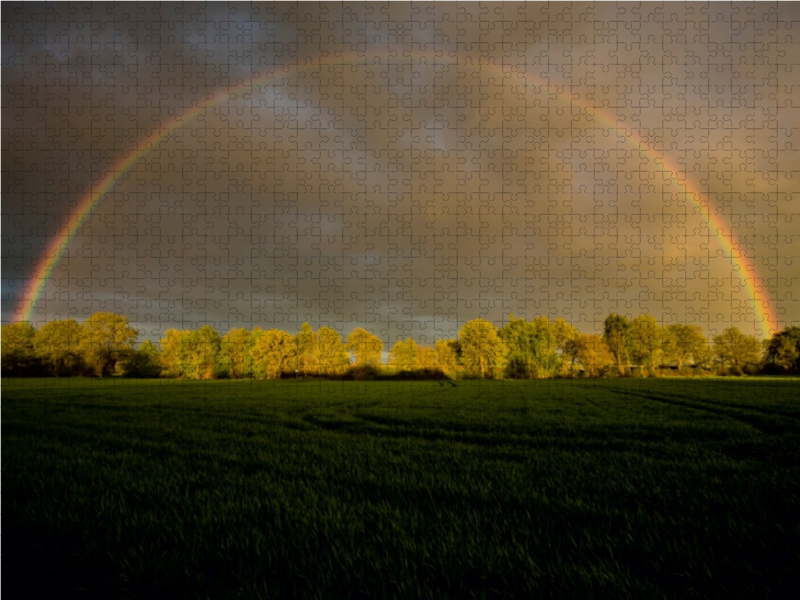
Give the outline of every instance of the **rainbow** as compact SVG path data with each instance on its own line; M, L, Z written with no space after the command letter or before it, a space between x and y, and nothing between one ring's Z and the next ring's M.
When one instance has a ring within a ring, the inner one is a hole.
M31 321L35 310L51 278L71 244L78 236L82 227L116 184L143 158L183 126L207 111L257 86L267 84L289 74L317 68L356 63L356 58L363 62L363 57L341 55L335 62L327 63L319 62L278 68L261 76L257 75L253 81L214 95L205 102L182 113L166 126L159 128L139 142L134 150L128 151L79 202L68 222L47 246L32 271L32 283L24 288L22 298L15 312L23 320ZM704 194L680 176L681 169L656 148L633 131L620 127L614 117L596 109L578 96L559 91L558 86L539 79L532 75L504 69L504 64L488 63L449 64L457 68L473 68L497 71L502 79L516 75L581 108L588 114L621 133L624 138L653 159L694 205L697 212L715 235L720 247L731 260L740 279L754 305L756 317L766 333L772 334L778 330L777 307L757 276L755 265L734 242L735 236L720 216L713 213ZM403 57L419 59L423 57L434 61L440 57L431 53L414 52Z

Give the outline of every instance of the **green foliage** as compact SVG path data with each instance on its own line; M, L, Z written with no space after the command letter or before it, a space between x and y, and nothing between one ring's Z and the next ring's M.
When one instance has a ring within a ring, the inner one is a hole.
M543 378L555 376L560 364L560 359L557 349L557 340L556 329L546 317L536 317L533 322L528 322L521 319L515 319L512 313L508 323L498 332L507 349L505 373L507 377L520 379Z
M788 372L800 372L800 327L790 326L782 331L775 334L765 345L765 353L764 360L765 364L779 371Z
M133 378L158 378L161 372L161 354L157 346L149 340L145 340L141 345L124 364L124 375Z
M748 365L757 365L761 359L762 346L754 336L744 334L736 327L724 329L723 334L713 337L714 348L717 359L721 364L731 367L730 374L740 375Z
M325 326L318 330L317 334L318 338L319 356L319 370L322 375L340 375L350 366L350 358L344 345L340 333L333 329Z
M259 336L252 350L254 368L257 378L278 379L284 371L294 373L298 368L296 339L284 331L273 329L269 329Z
M319 372L319 364L320 360L319 349L319 340L310 324L306 322L302 326L301 331L297 334L296 339L299 367L300 372L304 377L311 374L315 374Z
M86 365L84 361L85 344L83 340L84 330L74 319L67 319L48 322L37 331L34 340L34 349L37 356L41 359L48 369L50 374L57 377L83 375L86 371Z
M219 374L232 379L240 379L253 376L253 361L251 351L254 343L253 334L244 328L233 328L221 339L220 348L220 354L218 358L218 368Z
M610 368L615 360L606 344L600 336L596 335L592 335L580 334L577 339L573 340L569 343L569 353L576 358L583 368L582 372L584 376L593 377L598 377L608 374Z
M666 362L674 362L680 371L686 362L691 360L696 365L701 363L706 355L708 343L699 326L676 323L667 326L663 342L663 349Z
M21 321L10 324L3 324L0 328L1 335L0 348L0 361L3 377L28 376L43 374L42 361L37 355L34 349L35 328L27 321Z
M354 364L361 366L373 365L376 366L381 364L381 353L383 349L383 342L376 336L363 328L357 327L347 337L346 349L352 354L355 360Z
M491 322L479 319L466 322L459 332L459 340L461 347L461 362L469 376L484 378L493 378L500 377L504 370L507 351L507 347L500 337L496 328Z
M687 361L701 368L691 374L755 374L761 371L785 372L800 368L800 328L790 327L762 343L732 327L716 338L713 346L707 343L699 326L673 324L663 330L654 318L646 314L630 321L612 313L604 323L603 345L581 335L579 331L561 318L551 322L544 316L529 322L513 317L499 332L492 323L479 319L465 323L458 340L437 340L433 347L418 345L414 339L398 340L390 354L390 363L380 371L382 379L389 374L414 371L415 379L425 373L436 379L443 372L447 378L496 378L529 379L574 376L579 368L582 376L607 376L611 362L616 364L618 374L625 374L633 360L637 376L658 376L662 364L678 365L669 375L688 373L683 367ZM197 330L167 330L157 346L148 344L145 355L135 349L136 331L128 325L127 318L113 313L97 313L81 325L72 320L49 322L39 332L27 322L3 325L2 367L4 376L115 374L141 378L155 377L155 364L159 365L158 376L166 378L209 379L275 378L288 371L302 377L317 376L341 379L351 366L350 351L357 366L380 366L381 339L360 327L351 332L345 345L337 331L323 326L317 333L305 322L290 345L283 336L275 343L275 329L263 343L258 366L252 350L267 332L257 326L252 331L234 327L223 337L209 324ZM294 349L284 357L273 345ZM264 358L277 351L280 357ZM759 362L763 346L764 362ZM270 365L279 365L277 373Z
M736 380L436 381L205 381L3 380L3 542L15 551L4 556L4 588L25 573L25 596L58 599L77 587L86 598L341 598L356 589L362 598L710 598L740 599L796 597L800 444L800 386L797 381L757 378Z
M640 366L640 371L646 375L651 376L655 375L657 370L663 359L664 334L663 329L652 315L641 315L631 321L628 328L628 335L630 342L630 355L633 363Z
M562 318L556 318L553 324L553 329L556 339L556 346L559 353L559 357L558 376L569 376L572 371L573 364L576 359L575 355L570 351L574 348L573 343L580 335L580 331Z
M178 342L177 358L180 373L185 377L191 379L212 379L215 373L217 357L221 346L221 339L219 333L210 325L204 325L200 329L183 333Z
M416 342L412 339L406 340L398 340L393 347L389 355L389 364L393 365L397 371L409 371L417 367L419 352Z
M161 339L160 344L162 376L170 378L175 378L182 377L180 354L181 340L184 336L189 334L189 331L181 331L171 328L166 330L164 337Z
M434 346L436 354L436 364L444 373L451 377L454 377L459 367L460 353L460 345L458 340L437 340Z
M630 332L631 324L625 316L612 313L605 319L603 333L603 340L616 360L618 371L621 376L626 374L628 365L630 361L631 349L631 339Z
M94 314L82 324L81 342L82 340L81 354L88 365L101 377L110 375L114 372L117 362L127 359L134 352L138 332L128 325L128 317L108 312L101 312Z

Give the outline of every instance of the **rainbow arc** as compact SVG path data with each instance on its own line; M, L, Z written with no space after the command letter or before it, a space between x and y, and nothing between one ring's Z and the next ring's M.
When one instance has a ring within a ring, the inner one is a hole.
M128 152L94 185L92 190L81 199L62 232L49 243L34 268L31 277L32 283L25 287L23 297L16 311L21 320L31 320L50 280L70 246L79 235L82 228L116 185L135 165L172 135L207 111L258 86L273 83L294 73L313 70L328 66L363 63L364 57L344 55L329 63L309 63L288 68L279 67L247 83L217 94L208 100L178 115L168 124L139 141L134 149ZM720 247L730 259L754 306L756 318L765 333L771 334L778 330L777 312L775 303L769 296L751 259L747 257L737 239L719 214L715 214L706 196L681 175L681 169L664 153L630 129L620 126L614 116L592 106L575 94L566 92L564 87L543 81L529 74L510 69L507 65L473 63L449 65L464 69L496 70L502 80L517 77L548 94L564 99L619 133L640 151L651 157L655 164L671 179L693 204L698 215L705 221ZM405 57L424 61L429 65L440 57L427 53L417 52Z

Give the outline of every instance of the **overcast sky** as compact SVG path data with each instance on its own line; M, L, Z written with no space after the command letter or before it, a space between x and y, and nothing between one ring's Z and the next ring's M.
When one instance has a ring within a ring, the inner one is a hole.
M762 312L752 294L754 285L778 327L800 324L800 43L800 7L796 4L473 4L469 3L267 4L2 4L2 320L21 318L23 290L35 284L37 266L91 191L120 175L66 247L31 314L35 324L110 310L127 315L145 338L158 339L168 327L278 327L294 333L304 321L348 331L362 325L389 342L408 335L429 343L440 337L454 337L464 321L482 317L500 325L509 315L563 317L587 333L598 332L608 312L698 324L712 334L732 325L765 337ZM698 205L686 188L700 192Z

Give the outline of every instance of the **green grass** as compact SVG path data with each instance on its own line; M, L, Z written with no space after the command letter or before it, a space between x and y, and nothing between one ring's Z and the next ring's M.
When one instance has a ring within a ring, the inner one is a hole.
M482 381L434 382L11 380L2 381L3 523L3 589L21 586L27 598L494 598L737 598L798 597L800 577L800 380L748 378L736 379Z

